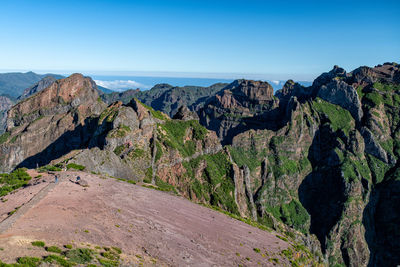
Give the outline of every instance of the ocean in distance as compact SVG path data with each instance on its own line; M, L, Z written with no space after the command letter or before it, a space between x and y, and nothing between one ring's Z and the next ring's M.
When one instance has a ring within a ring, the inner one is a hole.
M161 77L139 76L117 76L95 75L90 75L95 81L98 85L115 91L124 91L130 89L134 89L138 88L142 90L148 90L157 84L165 83L169 84L173 86L201 86L206 87L218 83L230 83L235 79L201 78L175 77ZM286 81L280 80L264 80L271 84L275 91L282 88ZM308 86L312 83L300 81L299 83L305 86Z

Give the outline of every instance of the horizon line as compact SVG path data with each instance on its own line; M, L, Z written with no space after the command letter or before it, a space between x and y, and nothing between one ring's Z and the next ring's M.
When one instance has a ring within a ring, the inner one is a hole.
M119 76L121 77L126 76L149 77L181 78L216 79L242 79L265 80L273 80L286 81L291 79L298 81L312 81L321 74L308 74L302 73L300 74L279 73L239 73L231 72L233 73L215 72L193 72L171 71L120 71L116 70L112 71L102 70L62 70L52 69L54 70L46 69L0 69L0 73L22 73L33 72L39 74L57 74L69 76L74 73L81 73L86 76Z

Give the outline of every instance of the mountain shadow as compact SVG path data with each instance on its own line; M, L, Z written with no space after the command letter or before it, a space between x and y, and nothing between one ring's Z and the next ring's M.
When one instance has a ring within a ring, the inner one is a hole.
M105 130L102 132L95 135L94 134L99 127L98 122L98 118L86 118L84 124L80 124L76 126L74 130L66 132L60 136L57 140L52 143L41 152L27 158L19 164L18 164L16 168L26 167L27 168L34 168L46 165L50 163L53 160L57 159L70 152L74 150L79 149L98 147L103 148L105 142L105 138L107 131ZM111 125L105 124L102 129L110 129Z
M372 267L379 266L399 266L400 262L400 206L400 189L399 172L397 172L397 179L383 182L377 185L375 189L371 192L368 204L364 210L362 222L366 228L365 236L370 252L370 258L368 266ZM396 166L397 171L400 169Z
M208 129L216 132L220 139L222 145L231 145L234 137L242 133L246 132L250 130L268 130L277 131L283 127L287 124L290 118L281 112L281 108L277 108L265 111L259 114L249 117L242 117L238 116L236 117L231 114L222 114L216 118L214 114L209 114L210 116L207 115L205 110L198 112L200 119L200 124Z
M340 218L344 208L345 196L345 184L338 166L340 162L339 158L334 149L338 144L335 134L331 130L330 126L325 124L321 126L317 131L309 151L308 159L311 163L313 171L305 177L298 190L300 201L311 217L310 233L315 234L321 243L321 249L324 254L327 247L326 239L331 230Z

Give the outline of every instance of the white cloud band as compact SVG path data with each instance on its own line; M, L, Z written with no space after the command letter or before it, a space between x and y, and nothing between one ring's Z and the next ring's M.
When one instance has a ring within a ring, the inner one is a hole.
M145 89L150 87L132 80L115 80L111 81L95 80L96 84L99 86L106 87L104 88L110 89L116 91L124 91L128 89L134 89L138 88Z
M280 81L278 80L271 80L270 82L276 85L279 85L280 83Z

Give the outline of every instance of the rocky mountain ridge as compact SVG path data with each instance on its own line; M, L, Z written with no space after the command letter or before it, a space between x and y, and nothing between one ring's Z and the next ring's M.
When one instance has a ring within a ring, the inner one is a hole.
M327 265L366 266L391 266L399 263L398 226L400 214L397 210L399 185L400 128L400 69L397 63L386 63L373 68L361 67L349 73L337 66L317 78L310 87L305 87L289 80L274 97L271 85L265 82L238 80L220 89L214 95L204 98L198 108L177 107L175 119L135 99L126 103L116 102L107 106L100 99L92 80L77 74L56 82L49 87L12 107L8 113L7 132L3 135L0 153L2 171L19 167L52 164L81 166L87 171L148 183L162 190L174 192L194 201L213 206L239 217L254 221L277 230L287 237L307 246L317 260ZM172 109L167 96L172 89L167 85L160 85L152 97L152 107L162 99L170 104L162 106L168 114Z
M149 90L145 91L140 91L139 89L133 90L128 90L121 93L114 92L114 93L102 95L103 102L110 104L116 101L120 101L127 105L133 98L137 98L143 103L157 110L161 110L172 118L181 106L186 106L193 111L198 110L209 96L213 95L228 85L223 83L218 83L208 87L192 86L177 87L166 84L158 84Z
M7 124L7 131L3 134L2 147L2 158L1 162L2 170L10 170L21 165L28 167L34 167L48 163L50 158L62 155L65 151L66 147L74 148L85 142L85 136L91 125L90 116L98 114L105 108L105 104L99 101L99 96L96 90L96 85L90 78L86 78L79 74L74 74L67 78L56 81L50 86L31 97L23 100L15 105L8 111Z
M255 205L261 218L275 218L302 232L315 234L319 240L323 254L328 256L330 264L342 263L348 266L388 266L400 262L396 257L399 248L393 245L391 235L376 235L378 229L393 229L400 214L394 215L392 205L386 202L391 213L390 219L381 212L379 216L369 210L384 207L377 203L375 189L384 187L386 183L395 185L399 177L393 174L397 173L400 142L398 138L399 128L398 112L400 88L398 82L399 68L397 64L387 63L373 68L361 67L348 74L336 65L333 70L318 77L310 88L305 88L289 80L278 94L280 115L277 119L287 122L282 128L272 129L262 120L263 127L249 125L251 129L234 135L230 149L235 161L242 165L243 170L249 169L250 181L253 181L253 196ZM236 129L225 123L221 124L225 132ZM392 242L391 247L384 250L383 242ZM235 123L247 123L246 118L238 118ZM222 121L229 117L229 113L221 112ZM221 105L211 109L216 110L224 107ZM382 243L376 245L377 240Z
M43 90L51 85L57 80L55 77L51 76L47 76L45 77L30 87L26 88L22 94L17 98L18 100L22 100L38 92Z
M208 128L216 132L223 144L230 144L233 137L239 133L250 128L267 127L273 129L277 129L278 101L273 95L273 87L266 82L242 80L237 80L222 90L214 96L207 99L204 105L199 111L200 122Z

